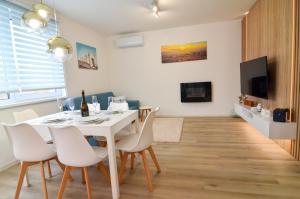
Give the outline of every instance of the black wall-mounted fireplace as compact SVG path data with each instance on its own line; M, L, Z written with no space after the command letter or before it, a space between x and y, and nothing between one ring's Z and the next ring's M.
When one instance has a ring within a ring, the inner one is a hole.
M181 102L185 103L194 102L211 102L212 100L212 89L211 82L195 82L193 83L182 83L180 84L181 90Z

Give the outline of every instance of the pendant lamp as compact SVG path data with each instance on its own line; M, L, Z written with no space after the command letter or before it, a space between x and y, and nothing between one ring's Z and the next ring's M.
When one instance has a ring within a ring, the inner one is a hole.
M54 7L54 17L56 28L56 36L53 37L48 40L48 52L58 59L64 61L70 59L72 56L73 49L72 46L69 41L68 41L59 34L57 20L56 11Z

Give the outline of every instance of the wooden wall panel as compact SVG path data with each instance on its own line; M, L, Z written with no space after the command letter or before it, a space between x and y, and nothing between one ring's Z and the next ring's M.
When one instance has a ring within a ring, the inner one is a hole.
M245 16L242 20L242 61L246 61L247 59L247 45L246 47L247 43L246 41L247 39L247 19Z
M258 0L255 5L251 8L250 12L247 16L247 60L263 56L268 56L268 61L270 64L270 72L272 84L270 95L270 100L262 102L271 108L280 107L290 107L290 85L291 63L291 44L292 40L291 36L292 28L292 0Z
M243 19L242 24L243 31L242 32L245 44L243 44L243 59L248 60L264 56L268 56L269 70L271 79L270 100L265 100L254 98L253 99L260 102L265 106L272 109L279 107L284 108L291 108L291 109L294 116L296 106L294 92L295 91L294 86L295 86L294 77L295 73L292 59L293 47L293 31L294 25L293 21L294 17L293 12L293 5L296 0L258 0L250 10L249 14ZM294 146L290 140L274 140L287 151L292 152L294 148Z
M297 125L297 138L296 140L292 142L292 153L297 160L299 160L300 158L300 24L299 26L300 20L300 2L295 0L295 50L295 85L294 89L295 93L295 97L294 104L296 112L295 117L296 117Z

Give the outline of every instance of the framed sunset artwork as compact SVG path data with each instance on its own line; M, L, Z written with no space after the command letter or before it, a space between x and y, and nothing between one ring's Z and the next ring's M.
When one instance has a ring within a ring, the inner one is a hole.
M161 53L162 63L167 63L182 62L200 60L206 60L207 58L207 41L202 41L200 42L191 43L176 45L171 45L161 46Z

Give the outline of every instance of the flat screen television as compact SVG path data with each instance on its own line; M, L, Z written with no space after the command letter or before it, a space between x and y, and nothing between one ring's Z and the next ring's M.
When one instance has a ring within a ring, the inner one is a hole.
M268 82L267 61L267 56L266 56L240 63L241 90L242 95L248 95L260 98L268 99Z

